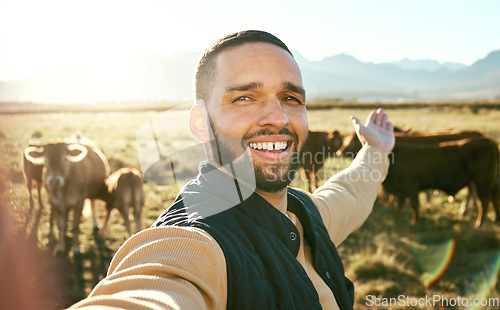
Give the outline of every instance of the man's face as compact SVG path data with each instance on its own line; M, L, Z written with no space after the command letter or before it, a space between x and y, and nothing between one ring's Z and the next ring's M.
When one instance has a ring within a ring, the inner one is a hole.
M248 43L241 46L227 49L218 55L216 61L216 81L207 106L214 133L219 143L219 149L213 151L232 155L233 159L249 148L255 172L256 185L258 189L268 192L274 192L284 188L292 181L299 162L299 156L297 151L301 149L307 136L308 127L305 103L305 95L299 68L290 54L279 47L266 43Z

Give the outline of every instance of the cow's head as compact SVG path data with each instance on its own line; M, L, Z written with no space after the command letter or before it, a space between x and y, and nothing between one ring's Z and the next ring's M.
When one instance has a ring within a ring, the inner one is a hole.
M328 144L329 150L333 157L334 154L335 156L335 152L341 147L343 142L342 135L336 130L335 130L328 134Z
M337 156L341 156L345 157L354 158L359 151L362 147L362 144L358 137L356 133L355 132L351 134L344 137L343 140L342 146L337 150Z
M79 162L85 158L88 152L85 146L78 144L69 144L62 142L46 143L43 147L29 147L25 149L24 154L27 159L34 164L43 164L45 167L45 181L46 187L50 190L56 190L64 185L65 179L69 171L68 165L73 162Z

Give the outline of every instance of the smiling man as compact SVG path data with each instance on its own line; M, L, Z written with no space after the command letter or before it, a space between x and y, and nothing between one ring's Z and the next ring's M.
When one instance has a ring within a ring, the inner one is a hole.
M260 31L244 31L224 37L206 50L199 63L196 75L196 103L191 110L189 128L192 135L204 144L207 161L200 164L199 176L183 188L174 202L158 219L152 227L133 236L119 249L112 261L106 278L97 285L88 298L73 307L85 309L103 308L154 309L353 309L354 289L352 282L345 277L342 263L335 247L365 221L372 209L380 184L388 169L387 155L394 145L393 129L383 109L371 112L364 126L354 117L353 124L364 146L349 168L329 179L312 194L288 186L293 179L301 159L301 151L307 138L308 128L305 100L306 95L299 68L285 44L273 35Z

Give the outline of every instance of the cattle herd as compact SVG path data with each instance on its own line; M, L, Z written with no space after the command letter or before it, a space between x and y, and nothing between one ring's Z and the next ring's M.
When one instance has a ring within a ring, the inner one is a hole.
M133 207L137 231L141 229L141 210L144 202L142 186L143 182L141 174L133 168L123 168L111 174L108 162L103 153L95 143L82 135L78 134L59 141L31 144L24 150L24 174L29 192L30 206L29 214L33 213L32 183L36 184L38 192L39 207L43 208L40 190L44 182L50 205L50 235L53 231L54 217L58 227L59 234L56 246L56 253L60 254L66 252L65 241L66 225L69 213L73 212L73 235L72 246L75 253L80 252L79 239L79 226L85 200L89 199L91 201L94 229L98 230L95 208L95 200L99 199L105 202L107 211L106 221L100 232L103 236L111 210L118 209L123 215L128 233L130 234L129 207Z
M136 231L141 229L141 211L144 204L143 179L140 172L133 168L122 168L110 174L108 161L97 145L89 139L79 134L60 141L41 143L32 143L24 149L24 174L29 193L30 216L34 208L32 189L34 183L37 187L39 208L43 208L41 188L44 183L50 205L50 235L53 231L54 219L57 224L59 233L56 249L57 254L66 252L65 241L66 224L69 212L73 211L73 252L79 252L79 225L85 199L91 200L94 229L98 230L94 201L98 199L105 202L107 213L100 235L104 235L109 216L113 209L118 209L123 216L127 232L131 234L129 215L129 209L133 208ZM491 201L496 213L496 221L500 220L499 148L496 142L478 131L460 131L422 132L395 130L396 143L393 152L389 155L390 163L389 172L382 185L383 191L394 196L401 208L409 197L413 211L412 223L416 223L419 217L419 192L426 190L439 190L453 197L461 189L467 187L469 191L468 200L474 200L478 209L478 216L475 224L477 228L482 222ZM312 184L318 188L318 172L323 166L328 157L354 157L362 146L355 133L344 136L337 132L310 131L304 150L301 167L308 182L308 189L312 192Z
M389 156L390 162L389 172L382 185L383 191L394 196L401 208L409 197L413 211L412 224L416 223L419 216L419 192L426 190L440 190L453 197L460 190L466 186L469 190L469 196L467 200L474 199L478 209L478 216L474 226L479 227L491 201L496 213L496 221L500 220L499 148L496 142L479 131L457 131L449 130L437 132L415 132L410 130L404 131L395 128L395 147ZM354 132L344 137L339 134L322 133L323 137L330 137L318 139L319 132L309 132L314 142L314 149L307 142L305 151L311 151L323 150L324 156L312 157L323 160L334 152L336 156L348 157L353 158L361 148L362 144ZM323 162L314 162L303 166L303 170L307 174L314 174L323 166ZM309 189L311 191L311 178L307 176Z

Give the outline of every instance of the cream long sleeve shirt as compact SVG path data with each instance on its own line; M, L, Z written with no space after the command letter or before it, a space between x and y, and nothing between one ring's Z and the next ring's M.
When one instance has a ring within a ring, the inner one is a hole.
M113 258L106 277L96 286L87 298L74 305L70 309L195 309L225 309L227 296L227 283L226 264L223 252L213 237L201 229L171 226L146 229L128 239L117 252ZM371 212L380 185L388 170L389 162L386 153L378 147L364 146L356 158L348 168L332 177L312 194L307 193L311 198L317 207L333 242L337 246L352 232L361 226ZM339 309L332 292L313 268L310 248L305 238L300 238L301 242L297 258L311 279L319 295L321 304L324 309ZM287 216L297 227L302 236L302 226L293 212L287 212Z

